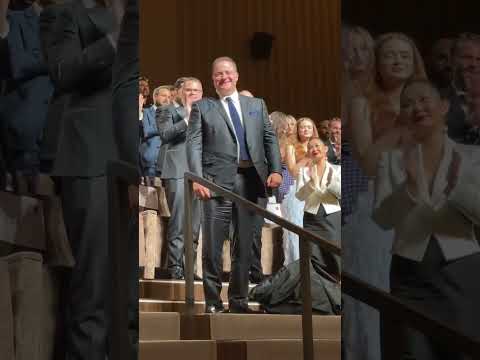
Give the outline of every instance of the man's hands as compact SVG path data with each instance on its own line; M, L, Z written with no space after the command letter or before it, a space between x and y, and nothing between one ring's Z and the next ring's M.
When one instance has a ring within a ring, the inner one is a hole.
M199 184L194 182L193 185L193 190L196 195L202 200L206 200L211 198L211 193L209 189Z
M278 173L271 173L267 179L267 184L266 182L267 187L274 188L276 188L280 186L282 182L282 175Z

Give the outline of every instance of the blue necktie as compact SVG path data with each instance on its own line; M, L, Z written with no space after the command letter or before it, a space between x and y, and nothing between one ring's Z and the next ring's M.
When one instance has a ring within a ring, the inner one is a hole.
M240 160L244 160L249 161L251 160L248 151L246 141L245 131L240 119L240 117L234 105L233 101L231 97L227 97L226 99L228 106L231 119L236 133L240 148Z

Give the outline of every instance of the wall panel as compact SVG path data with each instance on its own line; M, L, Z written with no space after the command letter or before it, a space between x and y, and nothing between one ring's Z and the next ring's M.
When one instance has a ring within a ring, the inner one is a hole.
M214 91L211 83L210 64L215 57L228 54L237 61L240 74L239 89L247 89L266 100L270 111L279 110L298 116L310 116L317 121L340 114L339 52L340 0L175 0L169 1L141 0L141 39L140 54L141 72L152 80L153 85L172 83L178 76L189 75L201 78L207 95L214 96ZM254 61L250 55L249 40L255 31L271 32L275 38L270 60Z

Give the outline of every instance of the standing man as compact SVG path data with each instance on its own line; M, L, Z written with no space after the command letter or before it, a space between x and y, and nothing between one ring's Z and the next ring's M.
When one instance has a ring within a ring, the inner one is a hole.
M328 154L328 161L336 165L341 165L341 118L333 118L329 121L330 135L330 142L332 146L333 150L333 154Z
M112 115L112 67L115 57L121 18L113 9L124 4L122 0L83 0L68 3L59 15L54 35L55 49L48 58L53 82L57 90L70 95L69 104L62 117L63 124L52 174L61 177L61 199L67 233L75 260L75 265L68 274L65 294L66 320L65 359L105 360L107 354L109 293L108 209L106 167L108 161L118 159L114 122Z
M236 86L239 76L236 64L233 59L226 57L219 57L212 63L212 80L219 99L204 99L192 105L187 138L187 157L190 171L242 196L256 204L259 197L265 197L266 187L277 188L282 182L281 158L277 140L270 123L266 106L263 100L239 95ZM234 232L232 242L232 265L228 295L230 312L248 313L248 289L253 233L252 225L255 221L256 214L217 195L199 184L194 184L193 189L196 195L203 200L203 234L204 238L202 259L203 263L203 282L207 313L214 313L224 311L220 296L221 286L223 241L228 237L230 220L233 222Z
M186 146L187 130L192 104L202 98L203 92L201 82L195 78L186 78L183 84L183 106L176 107L173 105L157 108L157 119L159 132L161 140L164 145L165 153L161 174L166 190L167 200L171 214L168 225L167 239L168 255L168 271L172 279L184 279L184 233L183 229L184 213L184 174L188 169ZM200 223L200 207L198 199L193 200L193 235L195 247L195 255L198 242Z

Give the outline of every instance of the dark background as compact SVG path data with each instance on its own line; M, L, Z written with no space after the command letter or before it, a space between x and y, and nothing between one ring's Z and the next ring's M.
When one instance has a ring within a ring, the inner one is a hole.
M250 90L254 95L265 99L270 112L280 110L297 116L308 116L318 121L340 115L340 7L341 0L174 0L170 1L142 0L140 11L140 62L141 74L150 78L152 88L161 84L171 84L180 76L196 76L202 81L206 96L214 96L211 77L211 63L215 57L226 55L233 57L238 63L240 76L238 88ZM266 60L253 60L250 51L250 40L255 32L267 32L275 37L270 58Z
M404 0L400 1L372 0L365 1L351 0L342 0L342 20L347 23L365 27L375 36L384 32L397 31L403 32L412 37L424 55L434 41L443 36L453 36L462 32L470 32L479 33L480 23L480 2L473 0L425 0Z

